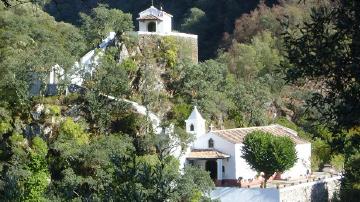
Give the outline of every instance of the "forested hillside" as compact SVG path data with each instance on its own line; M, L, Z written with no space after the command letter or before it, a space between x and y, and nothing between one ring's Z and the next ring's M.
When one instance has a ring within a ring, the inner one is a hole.
M162 8L174 16L174 29L179 31L199 34L200 60L208 59L215 56L218 48L222 45L223 36L233 32L235 20L243 14L248 13L257 7L259 0L221 0L219 1L209 0L154 0L154 5ZM46 11L53 16L59 21L63 21L78 25L80 22L79 12L89 13L92 8L96 7L99 3L108 5L112 8L117 8L127 13L131 13L133 17L134 25L137 26L136 18L138 17L138 13L152 5L150 0L86 0L52 0L45 7ZM271 5L278 2L275 0L265 0L266 5Z
M183 57L182 52L187 47L170 37L153 37L153 44L143 47L135 33L137 14L149 6L151 2L143 0L96 1L36 0L25 2L14 0L1 0L0 8L0 199L7 201L76 200L89 201L100 201L106 199L118 201L193 201L208 200L206 194L214 185L206 172L189 166L182 174L178 168L179 161L170 153L179 146L185 151L192 137L184 132L184 121L189 115L193 106L197 105L209 125L213 124L217 129L256 126L278 123L295 130L303 138L312 143L312 171L321 170L327 163L342 172L346 163L346 177L341 195L349 201L356 198L359 190L359 114L358 30L359 14L359 4L324 0L297 0L265 1L247 0L215 1L209 0L153 1L174 16L174 28L179 31L199 34L200 63L196 64ZM69 78L65 76L60 82L57 95L50 95L47 89L48 75L54 65L59 64L67 74L71 74L75 63L87 52L97 47L110 32L116 32L116 39L102 54L92 75L83 75L84 82L82 87L73 93L68 92ZM137 114L123 98L134 101L159 115L165 128L173 123L174 131L156 135L151 123L147 117ZM40 92L34 95L30 89L37 82L41 83ZM119 100L109 99L108 95L114 96Z

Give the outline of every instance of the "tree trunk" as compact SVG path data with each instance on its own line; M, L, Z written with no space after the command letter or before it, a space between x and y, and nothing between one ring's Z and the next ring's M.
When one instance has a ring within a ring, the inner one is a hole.
M263 188L267 188L267 184L268 180L272 175L265 174L264 176L265 180L264 178Z
M266 188L267 186L267 179L265 178L263 183L262 188Z

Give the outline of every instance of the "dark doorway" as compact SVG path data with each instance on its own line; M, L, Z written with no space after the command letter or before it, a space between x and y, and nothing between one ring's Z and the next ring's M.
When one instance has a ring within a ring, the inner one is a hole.
M148 32L156 32L156 23L154 22L149 22L148 25Z
M216 180L217 178L217 162L214 160L210 160L206 161L205 167L206 171L209 171L210 173L210 175L211 179Z

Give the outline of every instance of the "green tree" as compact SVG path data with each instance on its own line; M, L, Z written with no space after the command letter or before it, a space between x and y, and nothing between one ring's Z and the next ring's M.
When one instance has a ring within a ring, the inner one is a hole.
M287 58L291 64L287 70L287 80L293 83L306 83L306 81L315 83L323 89L313 94L312 98L308 100L309 105L317 108L321 114L321 121L336 133L342 130L348 130L360 126L360 99L358 95L360 94L360 76L358 67L360 55L360 2L353 0L348 1L340 1L332 7L322 7L313 10L310 21L294 33L288 31L284 35L285 47L288 53ZM354 201L358 199L360 195L360 189L355 185L360 183L359 173L355 173L357 169L356 160L359 149L356 145L359 141L359 135L354 135L346 141L352 148L347 150L345 164L345 172L350 172L349 175L345 174L342 190L342 200L347 201ZM355 134L360 132L355 130Z
M186 65L183 70L184 74L181 79L179 87L181 88L181 93L188 101L198 105L204 110L203 112L206 117L212 118L222 124L222 123L226 116L227 112L233 105L230 98L227 95L228 90L233 82L233 81L227 70L226 66L214 60L208 60L208 61L201 63L197 65Z
M8 159L0 162L1 168L2 170L0 178L2 182L2 185L0 189L0 199L6 201L8 200L13 201L45 201L45 193L48 187L50 180L50 176L46 159L48 151L47 145L41 138L37 137L33 138L31 142L30 142L18 134L14 134L8 139L11 153Z
M11 132L12 128L12 120L8 110L7 110L4 108L0 107L0 140L4 139L3 138L3 135L8 133Z
M85 76L84 86L87 90L83 99L84 104L82 109L87 113L86 120L90 123L91 131L95 133L109 133L112 120L112 117L122 112L128 108L128 105L120 100L122 98L129 93L129 84L130 82L127 74L126 63L119 64L116 60L115 54L118 49L110 47L100 56L99 63L95 67L93 72L90 77Z
M133 27L132 19L130 14L123 13L121 10L115 9L110 9L105 5L101 5L92 9L89 15L82 13L80 14L81 18L81 29L86 37L87 41L92 47L96 47L101 41L103 39L108 36L109 32L116 32L119 36L124 32L128 31L132 31Z
M268 31L263 31L256 35L252 38L249 44L245 43L234 43L229 51L220 56L223 62L227 63L228 67L230 71L237 75L238 78L242 78L248 80L271 73L274 74L276 70L283 58L279 50L278 43L278 39L274 37L272 33Z
M67 72L73 65L78 56L84 53L85 44L82 36L77 28L69 24L57 22L50 16L37 7L31 4L25 4L10 9L0 10L0 22L1 26L0 31L0 73L0 104L13 110L11 111L20 113L25 112L29 109L32 95L38 93L37 91L33 92L28 88L34 86L34 82L39 81L47 84L48 74L52 66L57 64L64 68ZM40 89L44 90L44 85Z
M283 137L275 136L270 133L259 131L254 131L246 136L244 142L243 141L244 146L242 148L242 157L249 163L250 167L258 172L264 172L265 181L264 186L266 188L266 183L269 178L276 172L280 173L285 171L289 169L294 165L297 160L295 147L295 143L288 137Z
M315 93L309 103L318 108L329 125L336 124L349 128L360 124L360 119L355 115L360 113L359 101L359 75L356 67L357 61L358 48L357 28L357 17L356 13L359 5L354 0L347 3L341 3L338 9L329 10L329 8L324 7L313 12L311 22L302 27L302 35L298 36L289 32L286 33L284 38L286 47L288 51L287 57L291 64L287 71L287 80L294 83L306 79L317 83L326 89L326 93ZM347 13L351 11L355 11L354 16Z
M235 125L238 127L250 126L263 125L268 123L268 118L266 115L267 105L272 102L271 96L268 88L263 84L255 80L250 82L244 81L239 79L234 91L232 97L233 101L236 105L235 109L230 112L230 117L235 120Z
M198 201L202 201L206 199L211 189L214 185L213 181L209 177L209 173L196 167L194 167L188 166L184 168L184 173L178 181L178 189L181 190L178 201L179 200L183 199L181 200L187 199L184 201L189 201L193 202Z
M329 144L328 144L324 141L318 138L312 142L312 154L311 158L312 162L311 161L312 170L319 170L323 168L324 164L326 164L330 163L331 153L331 149Z
M191 8L188 13L186 18L185 18L183 23L181 25L181 30L185 31L185 32L201 34L202 35L205 30L204 29L204 25L205 27L207 22L208 24L208 20L205 12L198 8L194 7L195 8Z
M117 197L116 188L124 185L131 176L128 163L130 162L133 149L130 139L124 136L116 135L109 135L95 138L88 144L82 144L72 148L68 148L67 151L62 150L58 150L60 152L60 158L65 160L66 164L60 165L61 170L53 170L53 175L59 175L54 181L52 185L51 197L60 196L61 199L66 200L72 200L76 199L85 200L96 200L113 199ZM114 179L115 174L120 172L128 177L122 178L123 183L115 184ZM118 161L120 167L116 167L114 161ZM53 164L60 164L55 158Z

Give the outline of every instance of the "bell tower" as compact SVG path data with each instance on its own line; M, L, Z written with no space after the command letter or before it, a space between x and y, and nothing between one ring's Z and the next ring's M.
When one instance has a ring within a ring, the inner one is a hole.
M187 133L191 133L198 137L205 134L206 133L206 129L205 124L206 121L199 112L196 106L195 106L193 110L187 120L185 120L186 124L186 131Z
M160 10L155 7L152 5L151 7L139 13L139 17L137 19L139 22L139 32L143 32L147 33L152 32L150 33L164 34L168 34L172 32L172 15L162 10L162 7Z

